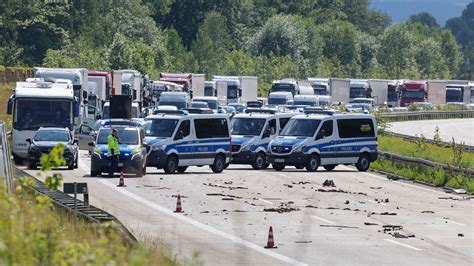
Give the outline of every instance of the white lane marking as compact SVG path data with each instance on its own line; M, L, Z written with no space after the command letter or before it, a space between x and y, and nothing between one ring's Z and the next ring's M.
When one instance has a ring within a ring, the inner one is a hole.
M446 193L445 192L441 192L436 190L427 188L420 186L414 185L407 183L395 181L392 182L394 182L402 185L411 187L427 191L437 193L442 195L446 195ZM365 172L364 174L377 178L381 180L387 181L388 179L385 177L379 176L371 173ZM342 165L339 166L348 170L353 170L355 169ZM454 195L452 196L456 196L458 197L460 196Z
M462 226L466 226L467 225L458 222L452 221L448 219L442 218L436 218L436 219L446 222Z
M420 251L421 251L421 249L414 247L413 246L402 243L399 242L391 239L384 239L384 240L392 243L395 244L408 248L413 250Z
M334 224L336 223L323 218L317 216L311 215L312 218L322 221L327 223Z
M245 246L256 251L287 263L295 265L307 265L307 264L283 255L266 249L262 247L238 237L224 232L214 228L182 215L174 213L174 212L166 208L145 199L139 196L121 188L117 188L115 184L103 179L98 181L111 188L133 199L158 211L162 213L182 221L190 224L198 228L208 232L227 239L231 241Z
M273 202L260 198L257 200L264 202L268 204L275 204Z

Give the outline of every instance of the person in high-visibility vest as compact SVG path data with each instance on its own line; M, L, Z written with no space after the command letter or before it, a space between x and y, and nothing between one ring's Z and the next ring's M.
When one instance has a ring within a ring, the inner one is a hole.
M114 177L114 173L116 172L118 165L120 152L118 144L119 138L119 133L117 129L113 129L111 135L109 135L107 139L108 141L108 157L110 162L109 167L109 176L110 178Z

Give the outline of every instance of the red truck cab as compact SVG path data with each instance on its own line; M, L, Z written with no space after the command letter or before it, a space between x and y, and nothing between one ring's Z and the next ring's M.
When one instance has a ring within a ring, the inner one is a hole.
M425 81L405 81L400 87L401 94L400 97L400 105L401 107L405 107L414 102L425 102L427 99L427 82Z

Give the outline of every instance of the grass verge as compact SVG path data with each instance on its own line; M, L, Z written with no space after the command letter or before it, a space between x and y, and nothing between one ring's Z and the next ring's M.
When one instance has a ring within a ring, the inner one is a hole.
M139 244L131 244L125 241L118 231L109 225L95 225L79 220L75 224L73 218L53 206L47 197L41 196L32 196L33 194L27 186L17 187L17 192L11 195L6 194L4 188L0 188L0 265L7 265L177 265L176 261L170 259L162 249L156 247Z
M409 179L433 184L433 185L441 187L458 188L465 189L469 194L474 194L474 179L472 179L463 175L455 175L442 169L428 168L414 166L398 163L383 159L379 159L371 164L370 169L375 170L382 171L405 177Z
M423 143L422 141L414 142L408 141L400 138L389 136L379 135L378 138L379 150L386 152L389 152L404 156L419 158L421 158L435 162L453 165L459 165L463 167L474 168L474 153L468 152L464 152L460 154L454 152L452 147L442 147L432 144Z

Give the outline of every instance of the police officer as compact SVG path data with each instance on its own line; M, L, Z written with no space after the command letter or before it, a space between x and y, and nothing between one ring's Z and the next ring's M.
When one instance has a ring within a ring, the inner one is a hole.
M107 141L108 139L108 157L110 162L109 169L109 176L110 178L114 177L114 173L116 172L118 165L119 158L120 152L118 144L119 138L119 133L117 129L112 129L112 133L108 136Z

